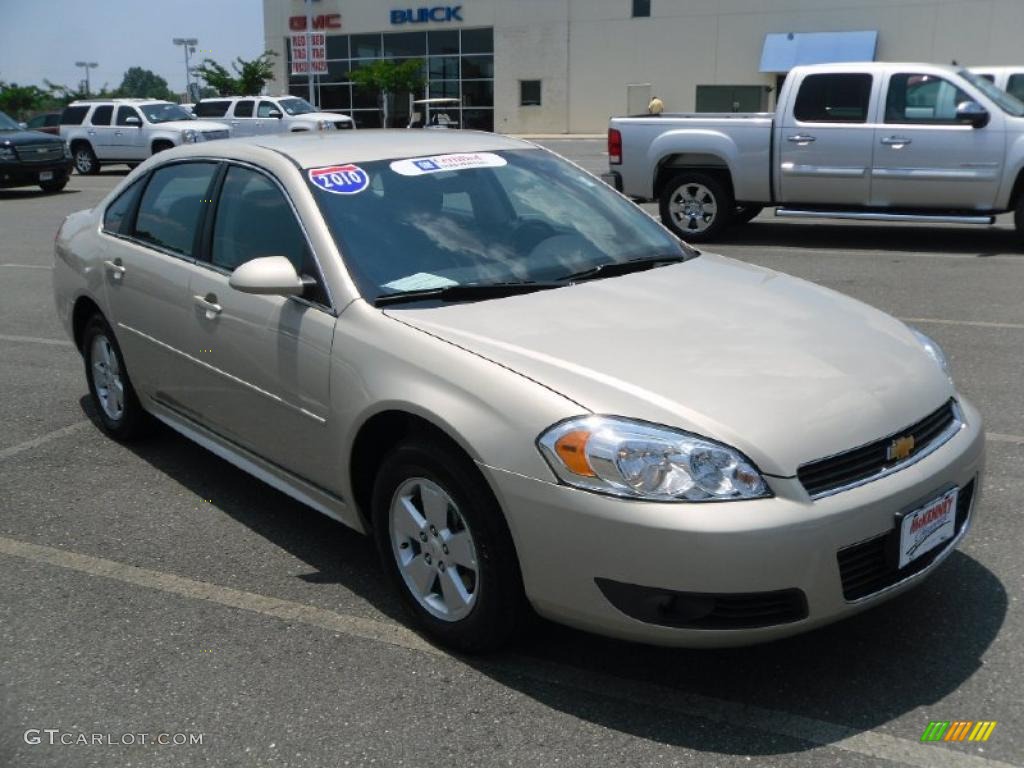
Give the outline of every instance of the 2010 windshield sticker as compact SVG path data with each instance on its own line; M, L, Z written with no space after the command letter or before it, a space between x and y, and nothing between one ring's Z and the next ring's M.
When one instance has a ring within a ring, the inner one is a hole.
M493 168L507 166L507 161L502 157L493 153L480 152L476 153L451 154L438 156L413 158L395 161L390 164L391 170L403 176L418 176L426 174L475 168Z
M362 168L353 164L347 164L311 169L307 172L309 180L319 188L324 191L334 194L350 195L360 193L369 186L369 176Z

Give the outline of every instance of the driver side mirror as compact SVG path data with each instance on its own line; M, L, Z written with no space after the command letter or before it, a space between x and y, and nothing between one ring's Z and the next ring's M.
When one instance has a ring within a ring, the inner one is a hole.
M125 125L132 126L141 127L142 123L140 118L136 116L129 116L125 118Z
M957 106L956 117L958 121L969 124L975 129L984 127L989 122L990 116L987 110L975 101L964 101Z
M305 289L305 284L296 271L290 260L283 256L269 256L249 260L235 269L229 279L229 285L240 292L252 294L285 296L302 295Z
M280 110L273 109L268 112L268 117L273 118L280 119L284 116Z
M18 125L23 130L28 128L28 126L26 122L19 122Z

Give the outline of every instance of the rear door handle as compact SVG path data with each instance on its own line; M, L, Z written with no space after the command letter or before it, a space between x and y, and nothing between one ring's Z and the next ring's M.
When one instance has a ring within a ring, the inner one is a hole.
M108 272L111 273L113 279L120 280L126 272L126 269L119 258L114 260L108 260L104 261L104 265Z
M912 143L910 138L898 136L889 136L881 139L881 143L884 145L891 146L895 148L899 148Z
M216 294L209 293L204 296L200 295L194 295L194 301L200 307L205 310L207 319L213 319L222 312L223 308L218 304Z
M123 132L119 130L118 130L114 132L115 137L116 136L120 136L123 135Z
M816 137L811 135L795 134L797 135L788 136L787 141L795 143L804 144L810 143L816 141Z

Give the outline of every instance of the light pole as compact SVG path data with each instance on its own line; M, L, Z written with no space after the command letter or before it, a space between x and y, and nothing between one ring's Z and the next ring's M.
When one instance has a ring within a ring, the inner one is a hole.
M184 50L186 75L186 95L189 91L189 85L191 81L189 58L190 52L195 53L195 47L198 43L198 39L194 38L173 38L173 44L182 46Z
M98 67L98 63L92 62L78 61L74 65L85 69L85 94L87 98L90 92L89 69Z

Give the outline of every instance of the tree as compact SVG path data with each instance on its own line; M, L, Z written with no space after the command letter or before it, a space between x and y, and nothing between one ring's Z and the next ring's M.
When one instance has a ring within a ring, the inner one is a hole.
M26 119L32 114L44 110L48 100L48 94L36 86L20 86L15 83L8 83L0 82L0 109L16 120Z
M414 59L397 62L393 60L382 59L374 61L351 72L350 77L353 83L360 86L376 88L381 92L382 99L383 125L387 129L389 121L388 101L391 94L420 91L425 83L423 72L424 66L422 60Z
M117 91L118 95L124 97L150 98L168 101L176 101L176 96L169 88L166 80L147 69L139 67L131 67L125 73L121 84Z
M224 96L239 95L259 95L267 82L273 79L273 58L279 54L268 50L255 59L247 61L239 57L231 64L236 74L233 75L223 66L214 60L207 58L195 70L206 82L208 86L216 90L218 95Z

